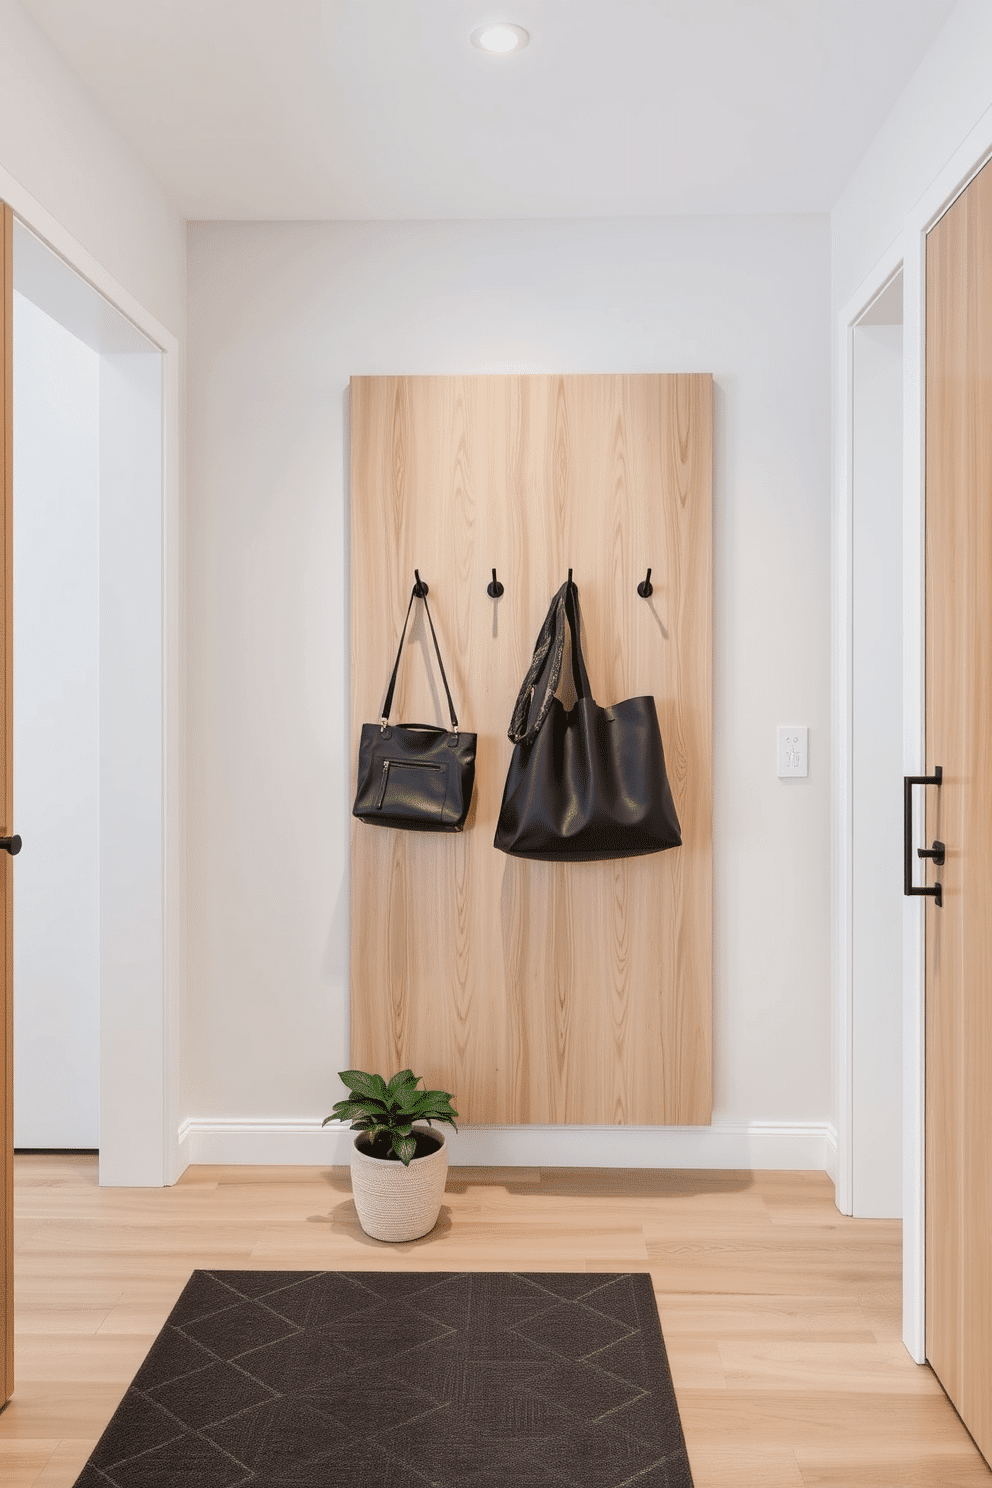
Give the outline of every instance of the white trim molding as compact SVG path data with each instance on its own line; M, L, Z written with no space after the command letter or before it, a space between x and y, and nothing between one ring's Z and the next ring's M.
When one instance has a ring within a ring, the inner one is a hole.
M901 236L889 248L838 315L835 350L834 469L834 527L835 561L833 596L834 614L832 668L834 708L834 742L833 915L834 937L833 958L836 1060L836 1207L847 1216L853 1213L854 1090L853 1065L853 733L853 503L854 331L856 324L902 269L903 247Z
M64 228L60 222L5 169L0 165L0 197L38 238L48 246L163 352L176 353L178 349L177 337L158 320L85 248Z
M559 1126L463 1126L448 1137L452 1165L495 1167L562 1167L824 1171L831 1175L836 1171L837 1133L830 1122L757 1122L705 1127ZM189 1117L179 1128L178 1143L182 1164L285 1165L347 1165L352 1139L348 1128L335 1124L322 1128L320 1118L243 1119Z
M826 1123L824 1135L824 1170L834 1184L836 1194L839 1169L839 1149L837 1129L833 1123Z

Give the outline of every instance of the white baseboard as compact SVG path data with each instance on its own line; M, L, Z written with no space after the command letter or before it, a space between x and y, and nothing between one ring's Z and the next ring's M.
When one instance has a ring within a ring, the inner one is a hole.
M697 1127L464 1126L456 1133L447 1129L452 1165L492 1167L586 1167L609 1168L818 1170L836 1177L836 1130L827 1122L758 1122ZM190 1164L273 1165L347 1165L350 1159L351 1131L336 1125L321 1129L319 1118L233 1119L187 1118L178 1131L181 1168Z

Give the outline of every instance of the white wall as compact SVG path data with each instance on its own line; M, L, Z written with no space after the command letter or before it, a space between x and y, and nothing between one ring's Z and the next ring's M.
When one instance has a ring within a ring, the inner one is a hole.
M21 209L13 183L29 194L151 313L176 335L182 333L185 316L185 224L167 196L16 0L0 0L0 194Z
M192 225L189 234L190 440L189 444L190 820L190 1018L184 1050L188 1156L217 1155L222 1134L225 1157L288 1154L279 1132L312 1127L338 1097L336 1073L348 1060L348 848L352 784L348 764L347 382L351 374L541 371L711 370L715 375L715 1125L725 1131L768 1122L792 1133L811 1122L822 1137L830 1118L829 909L829 243L826 217L480 224ZM774 733L780 721L810 725L810 779L778 782ZM529 1142L530 1160L581 1151L548 1138ZM623 1162L625 1134L608 1132L598 1151Z
M902 625L902 325L866 323L854 331L853 504L853 637L852 696L853 737L852 992L853 1052L853 1213L860 1217L899 1217L902 1213L902 756L903 752Z
M833 304L836 310L845 304L903 229L903 218L925 191L978 120L992 104L992 7L987 0L961 0L897 101L831 213Z
M99 556L100 356L22 296L15 295L14 510L14 823L26 846L15 861L14 926L15 1142L16 1147L99 1147L99 833L99 665L100 565Z

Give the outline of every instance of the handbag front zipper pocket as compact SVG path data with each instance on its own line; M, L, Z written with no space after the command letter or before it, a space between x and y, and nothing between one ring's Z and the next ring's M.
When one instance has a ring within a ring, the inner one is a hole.
M390 781L390 772L415 771L444 772L444 765L427 761L415 761L395 759L387 759L383 761L380 791L376 805L376 810L382 810ZM439 816L443 808L446 790L442 790L437 810ZM406 784L416 791L417 783L414 777L408 777ZM436 789L431 789L427 792L432 798L436 798ZM396 780L403 778L397 775Z

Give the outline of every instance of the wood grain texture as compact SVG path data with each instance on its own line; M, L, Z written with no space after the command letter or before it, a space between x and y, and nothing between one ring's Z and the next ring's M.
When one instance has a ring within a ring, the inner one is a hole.
M19 1157L17 1161L17 1284L18 1390L0 1420L0 1482L30 1488L70 1488L126 1386L134 1360L147 1350L195 1265L244 1269L648 1271L652 1277L696 1488L851 1488L991 1487L992 1476L930 1370L914 1365L900 1343L901 1252L899 1222L854 1220L837 1214L831 1184L823 1173L686 1172L452 1168L437 1230L417 1242L394 1246L372 1241L359 1229L347 1169L192 1167L171 1190L100 1189L95 1157ZM660 1252L662 1236L682 1254Z
M12 691L13 616L12 608L13 389L13 214L8 205L0 202L0 402L2 409L2 444L0 448L0 835L12 834L13 790L12 757L13 722ZM12 894L13 861L7 853L0 853L0 1088L3 1094L0 1136L0 1326L0 1405L9 1399L14 1387L13 1277L13 906Z
M948 845L944 868L929 872L943 883L943 908L926 908L926 1333L928 1357L985 1457L992 1459L992 1060L992 729L992 171L986 167L929 234L927 249L926 390L926 665L927 763L943 765L943 786L928 804L928 840L938 837Z
M474 1123L706 1124L711 1120L711 848L712 382L710 376L642 376L355 378L351 385L351 542L352 782L361 723L378 718L416 568L430 585L430 604L461 723L478 734L475 798L463 835L413 834L352 823L352 1062L388 1073L411 1066L431 1085L453 1091L463 1120ZM492 846L511 746L505 732L549 600L571 567L579 589L584 649L594 694L603 705L650 692L657 700L666 760L684 839L681 849L617 863L543 864L507 857ZM392 717L397 722L447 723L420 616L401 669ZM506 592L496 603L485 595L494 565ZM645 602L635 590L650 565L655 594Z

